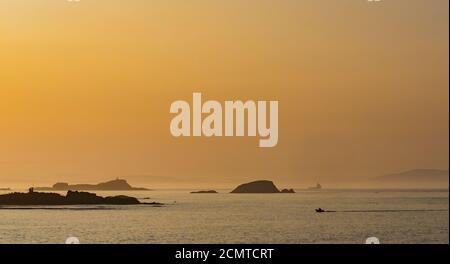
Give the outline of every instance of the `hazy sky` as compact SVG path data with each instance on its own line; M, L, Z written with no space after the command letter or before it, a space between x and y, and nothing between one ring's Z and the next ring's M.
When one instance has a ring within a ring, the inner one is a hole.
M233 186L246 180L271 179L283 186L304 187L319 181L326 186L341 186L373 176L417 168L448 169L449 101L448 55L449 5L448 0L385 0L373 3L363 0L270 0L171 0L82 0L75 4L63 0L0 0L0 187L50 184L56 181L67 181L73 183L96 182L118 177L126 178L134 185L156 186L161 182L173 182L175 186ZM172 116L169 112L170 103L179 99L191 101L192 92L202 92L204 99L279 100L279 140L276 148L257 148L257 138L173 138L168 130Z

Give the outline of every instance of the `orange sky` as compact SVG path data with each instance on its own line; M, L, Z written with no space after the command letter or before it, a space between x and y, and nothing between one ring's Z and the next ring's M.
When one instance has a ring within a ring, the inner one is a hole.
M153 186L164 183L168 186L233 186L246 180L269 179L296 187L304 187L319 181L329 186L344 186L368 177L417 168L448 169L448 84L448 0L386 0L376 3L359 0L340 1L198 0L189 1L137 0L81 0L78 4L62 0L41 0L31 1L1 0L0 5L0 187L52 184L56 181L96 182L122 176L135 185ZM279 100L279 140L276 148L257 148L257 138L172 138L169 129L171 103L176 100L191 100L193 92L201 92L205 100Z

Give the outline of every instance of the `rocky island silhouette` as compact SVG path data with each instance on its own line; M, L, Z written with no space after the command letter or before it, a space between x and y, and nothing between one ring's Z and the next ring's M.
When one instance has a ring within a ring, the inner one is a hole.
M104 197L98 196L94 193L74 191L69 190L65 196L56 193L36 192L31 187L27 193L21 193L17 192L0 195L0 205L17 205L21 206L26 205L129 205L144 204L161 205L158 203L141 203L137 198L121 195Z
M260 181L255 181L239 185L239 186L234 189L231 193L294 193L296 192L292 189L284 189L281 191L277 188L273 182L268 180L258 180Z
M217 194L218 192L214 190L201 190L199 191L195 191L189 192L192 194Z
M36 187L35 190L49 191L50 190L56 191L81 190L91 190L114 191L125 191L146 190L150 190L145 188L132 187L126 180L117 178L117 179L97 184L77 184L71 185L67 183L62 183L62 182L54 184L52 187Z

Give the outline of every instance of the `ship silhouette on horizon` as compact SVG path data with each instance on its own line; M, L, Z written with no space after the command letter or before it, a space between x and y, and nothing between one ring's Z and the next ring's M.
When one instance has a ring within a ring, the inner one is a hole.
M309 186L308 190L318 190L322 189L322 188L321 184L317 183L316 186L310 187Z

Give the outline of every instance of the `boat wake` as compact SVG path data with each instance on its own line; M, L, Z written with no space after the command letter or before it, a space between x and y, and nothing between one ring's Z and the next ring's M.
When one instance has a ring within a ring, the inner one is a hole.
M391 210L384 209L380 210L316 210L316 212L321 213L360 213L360 212L364 213L368 213L387 212L446 212L449 210L447 209L393 209Z

